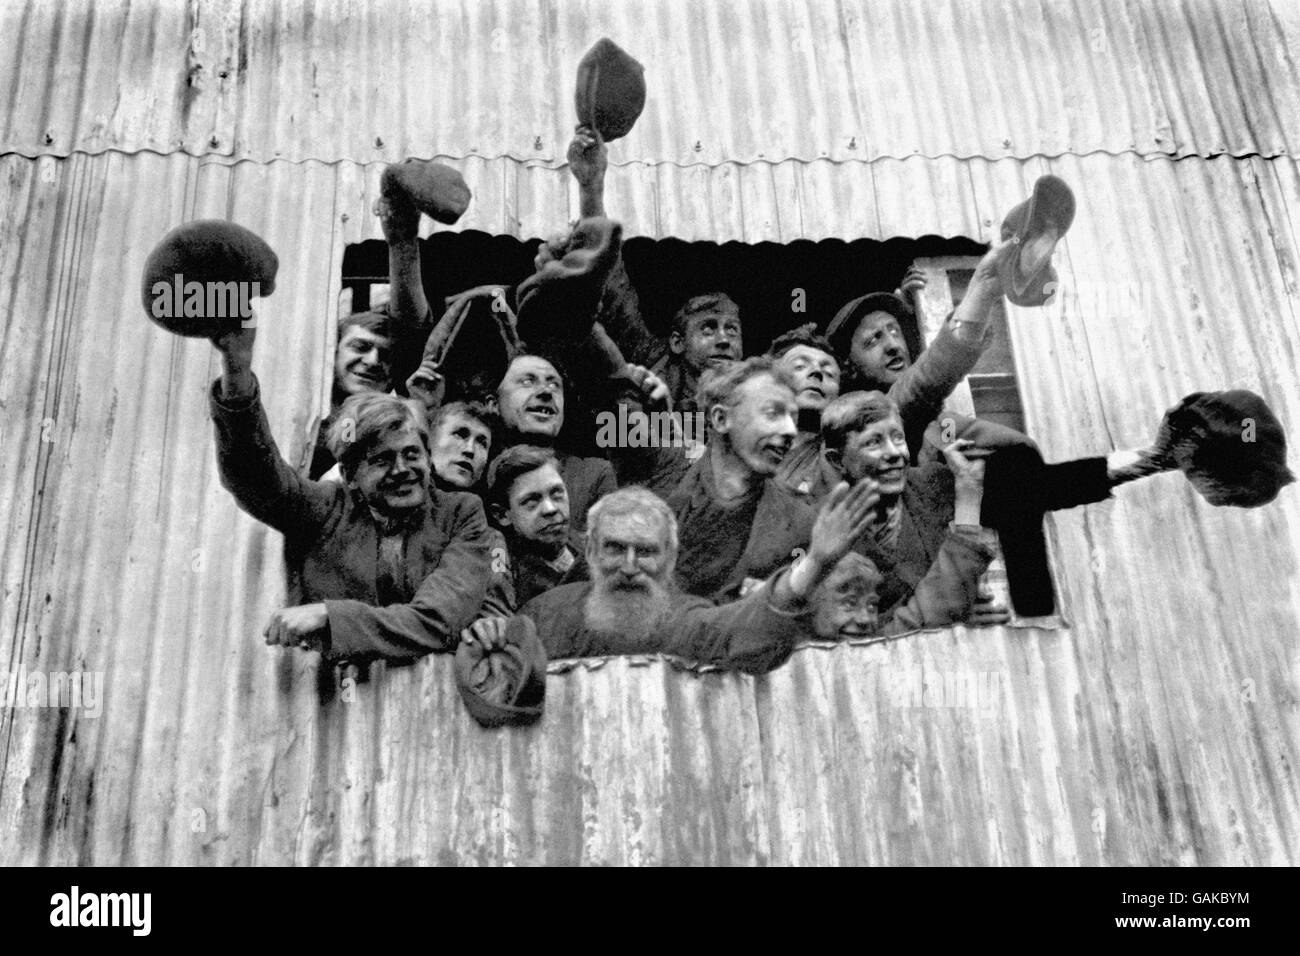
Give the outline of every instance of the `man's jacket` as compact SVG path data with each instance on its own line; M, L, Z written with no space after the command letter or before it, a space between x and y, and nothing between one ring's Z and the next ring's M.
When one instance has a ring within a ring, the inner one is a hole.
M329 620L329 656L374 655L398 659L454 649L461 629L470 624L483 600L489 576L490 537L480 501L474 495L429 489L429 501L403 527L402 563L395 568L380 558L380 530L368 506L338 483L306 480L284 462L272 437L258 390L244 400L222 400L219 379L211 390L210 407L216 430L218 463L222 485L233 494L243 511L284 534L291 581L289 601L293 604L325 602Z

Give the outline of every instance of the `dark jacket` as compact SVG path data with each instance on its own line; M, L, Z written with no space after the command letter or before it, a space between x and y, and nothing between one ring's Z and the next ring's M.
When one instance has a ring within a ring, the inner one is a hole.
M338 483L306 480L284 462L272 437L260 399L260 388L245 400L222 401L218 379L211 394L210 407L216 430L218 463L223 486L233 494L243 510L283 534L291 581L290 604L325 602L329 615L329 656L373 654L391 658L413 658L433 651L454 650L460 630L472 621L484 597L489 574L489 534L481 503L474 495L429 489L429 501L404 533L404 563L399 574L382 573L379 557L380 532L368 507Z
M796 549L807 547L815 514L809 505L771 479L764 480L753 497L726 509L715 500L710 456L706 448L705 454L692 465L679 485L668 495L667 503L677 517L679 536L677 580L682 590L695 595L722 597L732 593L747 577L765 578L794 558Z
M585 602L593 586L591 582L567 584L539 595L522 608L520 613L533 619L550 659L612 655L662 653L692 661L756 674L768 672L786 661L798 641L809 638L806 604L785 611L774 606L770 600L775 584L770 580L767 587L757 588L741 600L718 606L699 596L675 594L672 615L644 641L634 642L621 637L594 633L584 625Z
M576 535L585 540L587 511L603 496L617 489L618 484L613 467L609 461L603 458L585 457L557 451L556 455L561 478L568 494L571 526Z

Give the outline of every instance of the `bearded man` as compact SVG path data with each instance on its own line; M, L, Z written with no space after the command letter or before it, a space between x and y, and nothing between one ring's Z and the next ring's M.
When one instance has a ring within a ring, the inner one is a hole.
M811 637L809 597L865 530L878 499L872 481L851 487L842 482L826 498L814 524L807 552L736 602L721 606L681 592L673 580L679 542L675 517L661 498L642 488L625 488L601 499L591 511L587 551L591 581L563 585L533 598L519 612L532 620L550 658L662 653L701 663L753 673L766 673L786 661L798 641ZM499 644L507 622L503 617L477 621L461 637L488 645Z

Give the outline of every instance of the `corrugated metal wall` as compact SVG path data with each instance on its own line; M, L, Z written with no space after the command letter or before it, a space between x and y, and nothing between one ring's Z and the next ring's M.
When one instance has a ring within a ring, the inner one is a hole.
M103 716L71 710L0 709L0 862L123 863L419 862L1300 863L1299 501L1294 487L1262 511L1211 510L1175 475L1123 488L1112 502L1056 516L1051 527L1069 630L955 629L865 647L808 648L767 679L680 672L662 660L588 662L551 677L546 719L529 731L482 732L461 709L445 658L379 674L353 701L319 701L313 660L261 646L261 626L283 599L278 537L242 514L217 484L204 394L217 368L209 346L166 336L141 317L136 284L146 250L169 225L197 216L228 216L264 234L282 257L281 288L263 304L257 367L278 438L296 451L324 394L343 246L379 234L369 210L382 162L407 154L448 156L476 191L463 227L528 237L547 233L576 209L563 158L573 64L594 38L609 33L646 63L652 98L638 129L613 147L608 204L634 234L722 240L964 235L983 238L1040 173L1054 170L1078 188L1081 214L1057 258L1067 292L1053 309L1011 312L1030 429L1051 459L1141 443L1165 407L1192 389L1241 386L1266 394L1293 435L1300 423L1296 52L1300 9L1262 3L660 3L9 4L1 9L0 144L0 575L0 672L104 671Z

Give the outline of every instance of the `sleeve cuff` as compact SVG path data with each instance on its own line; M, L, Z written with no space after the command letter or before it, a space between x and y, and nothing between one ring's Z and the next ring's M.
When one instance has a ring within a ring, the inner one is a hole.
M260 383L254 374L253 378L254 384L252 392L245 396L226 399L222 397L221 378L215 379L212 385L210 395L210 404L214 413L219 411L228 414L238 414L248 412L260 405Z
M949 526L949 538L991 560L996 556L996 547L997 541L996 534L990 529L981 526L961 525L951 522Z

